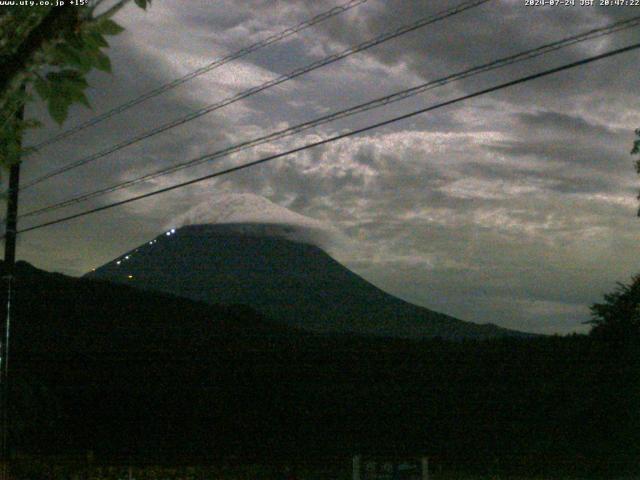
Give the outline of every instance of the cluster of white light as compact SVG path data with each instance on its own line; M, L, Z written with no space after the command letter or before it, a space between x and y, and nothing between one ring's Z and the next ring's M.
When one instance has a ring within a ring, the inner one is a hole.
M123 259L116 261L116 264L119 265L123 262L123 261L128 260L130 259L130 255L126 255Z
M172 229L166 232L164 235L169 236L176 233L176 229L172 227ZM121 261L130 259L130 255L126 255L123 260L116 261L116 264L119 265L123 262ZM153 240L148 242L149 245L153 245L153 244L157 243L157 238ZM135 253L136 252L140 249L135 249ZM133 278L130 275L129 278Z

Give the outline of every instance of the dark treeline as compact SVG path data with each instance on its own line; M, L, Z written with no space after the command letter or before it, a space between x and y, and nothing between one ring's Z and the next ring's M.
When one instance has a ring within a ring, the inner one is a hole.
M183 461L213 462L229 459L269 462L337 458L359 452L373 454L429 454L435 468L461 468L483 473L497 469L503 472L601 474L637 472L640 449L640 359L637 336L627 333L518 338L455 342L439 340L413 341L347 336L318 336L275 324L244 307L216 307L111 284L42 272L20 263L11 360L12 447L15 452L57 454L93 450L97 458L130 457L176 464Z

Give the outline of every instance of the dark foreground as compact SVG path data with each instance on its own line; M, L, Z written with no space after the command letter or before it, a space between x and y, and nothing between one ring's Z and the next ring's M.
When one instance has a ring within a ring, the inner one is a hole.
M174 466L158 465L98 465L88 464L82 461L55 461L50 458L24 458L13 460L13 478L28 479L76 479L109 480L131 479L146 480L247 480L254 479L277 480L293 479L300 480L353 480L353 472L347 459L329 461L321 465L303 464L272 465L267 464L187 466L183 465ZM495 468L489 473L472 473L460 468L436 466L428 475L429 480L573 480L593 478L606 478L612 480L628 480L637 479L635 475L621 476L599 476L567 474L505 473ZM362 474L361 479L380 478L392 479L395 477L368 477ZM418 475L410 478L420 479Z
M133 465L136 478L281 478L284 465L297 466L300 478L350 478L350 456L356 453L396 456L429 455L433 478L616 478L638 474L640 454L640 358L637 338L632 335L513 338L457 342L436 339L413 341L347 336L320 336L278 325L243 307L213 307L165 295L150 294L127 287L48 274L22 264L18 284L19 289L11 364L11 447L18 478L128 478L127 464ZM159 465L166 469L154 476L136 467ZM214 465L188 471L186 465ZM60 458L77 458L64 466Z

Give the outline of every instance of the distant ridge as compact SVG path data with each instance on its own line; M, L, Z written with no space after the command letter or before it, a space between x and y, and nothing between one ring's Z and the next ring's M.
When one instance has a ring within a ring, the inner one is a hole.
M213 304L244 304L279 322L316 332L331 333L350 333L401 338L421 338L438 337L454 339L528 335L489 324L473 324L408 303L379 289L338 263L319 247L313 244L288 238L294 236L296 227L284 224L256 223L190 225L169 231L87 274L87 278L97 278L131 285L148 290L159 291Z

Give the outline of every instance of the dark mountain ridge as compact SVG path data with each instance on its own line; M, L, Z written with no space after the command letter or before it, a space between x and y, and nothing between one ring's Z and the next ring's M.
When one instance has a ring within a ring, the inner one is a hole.
M286 227L266 224L228 224L224 225L193 225L167 232L87 274L86 278L98 278L131 285L153 291L161 291L212 304L244 304L279 322L317 332L351 333L404 338L485 338L525 334L488 324L475 324L408 303L381 290L341 265L318 246L288 239Z

